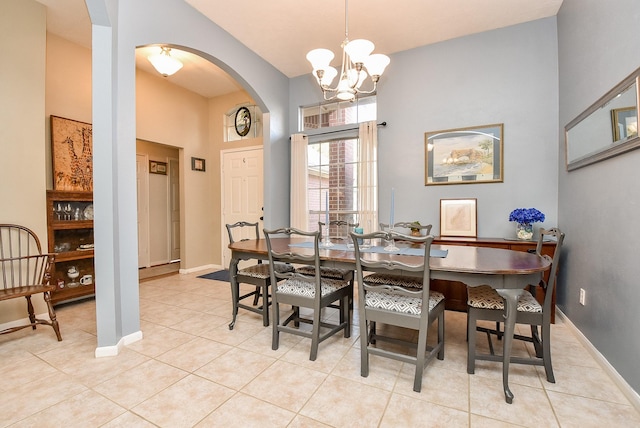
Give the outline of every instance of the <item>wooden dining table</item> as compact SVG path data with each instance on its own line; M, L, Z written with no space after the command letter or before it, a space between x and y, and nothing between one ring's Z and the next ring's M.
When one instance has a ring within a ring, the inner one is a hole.
M446 257L430 257L431 278L462 282L468 286L489 285L497 291L505 300L505 313L503 349L503 388L507 403L512 403L514 395L509 388L508 378L518 299L525 287L530 284L538 284L543 273L550 268L550 262L536 254L512 250L482 247L447 245L432 245L431 249L446 251ZM236 278L240 260L268 260L267 240L261 239L234 242L228 246L231 251L231 259L229 269L233 303L233 325L238 312L239 285ZM355 270L355 252L344 245L320 249L320 257L322 265ZM313 249L300 247L305 241L301 239L281 238L272 238L271 242L274 251L285 251L295 245L295 252L307 252L312 254ZM420 256L396 254L384 252L366 252L363 257L381 260L400 260L408 263L415 262ZM403 248L403 243L396 243L399 248Z

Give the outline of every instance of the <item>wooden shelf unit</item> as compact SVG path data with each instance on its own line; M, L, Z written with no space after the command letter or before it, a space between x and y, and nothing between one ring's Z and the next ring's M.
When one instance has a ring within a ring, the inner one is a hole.
M443 245L451 245L474 246L507 249L526 252L535 250L538 241L513 240L502 238L476 238L446 237L436 236L432 244ZM454 282L438 280L431 280L431 289L442 292L445 296L446 302L446 309L466 312L467 308L467 290L466 285L460 282ZM543 243L543 248L542 253L553 257L555 244L551 242L547 243ZM551 322L555 324L555 313L556 291L555 288L552 297L552 305ZM541 301L545 298L540 292L537 299Z
M83 275L90 275L95 281L94 264L94 252L93 248L85 249L80 249L81 245L93 244L93 219L85 219L85 209L93 204L93 197L92 192L69 191L61 191L47 190L47 199L48 250L57 254L52 272L52 283L59 285L51 296L52 304L57 304L89 297L95 295L95 288L94 281L87 285L78 284ZM76 266L80 274L73 282L77 283L77 287L67 287L73 281L67 277L67 271L70 266ZM72 210L70 214L60 214L55 211L58 204L65 205L70 203ZM77 210L80 216L75 216Z

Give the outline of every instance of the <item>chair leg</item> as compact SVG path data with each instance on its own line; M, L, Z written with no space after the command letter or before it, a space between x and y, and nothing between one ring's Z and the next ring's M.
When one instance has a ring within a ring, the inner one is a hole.
M502 340L503 333L500 329L500 322L496 322L496 333L498 340Z
M311 361L315 361L317 357L318 348L319 342L320 326L321 318L321 311L314 308L313 315L313 321L311 338L312 342L311 344L310 359Z
M256 290L254 295L253 306L255 306L258 304L261 293L260 288L260 286L256 286Z
M351 333L351 324L350 309L349 311L350 305L350 297L351 296L347 295L342 298L342 302L340 308L342 314L341 318L344 318L341 322L346 322L344 333L344 338L349 338Z
M51 322L52 327L57 337L57 341L62 341L61 332L60 334L59 324L51 301L49 292L44 292L44 299L47 305L49 315Z
M476 336L476 316L473 308L469 306L468 311L467 329L468 343L468 349L467 374L474 374L475 370L475 358Z
M531 336L532 342L534 346L535 352L537 358L543 358L543 349L544 347L540 337L538 333L538 328L535 324L530 326L531 330Z
M269 285L266 281L262 286L262 304L263 326L269 326L269 302L268 289ZM255 305L257 303L254 303L254 307ZM255 296L258 297L258 295Z
M442 345L436 357L440 360L444 360L444 355L445 351L444 344L445 331L444 314L444 310L438 317L438 345L442 344Z
M543 359L547 381L551 383L555 383L555 378L553 373L551 357L550 346L550 322L543 322L542 331L542 343Z
M276 300L274 295L272 303L272 312L273 310L272 317L273 324L272 335L272 350L277 350L279 347L279 328L280 322L279 309L279 305ZM275 295L275 289L274 292Z
M422 377L424 369L425 363L425 359L427 336L427 326L425 326L419 330L418 336L418 340L416 354L416 366L414 378L414 383L413 390L416 392L420 392L421 390Z
M32 323L32 329L35 330L36 328L36 319L34 311L34 308L32 304L31 297L30 295L25 296L27 303L28 315L31 325Z
M368 377L369 371L369 351L368 353L369 339L368 341L369 334L366 320L364 314L364 310L363 308L360 317L360 337L361 345L360 343L361 353L361 377Z

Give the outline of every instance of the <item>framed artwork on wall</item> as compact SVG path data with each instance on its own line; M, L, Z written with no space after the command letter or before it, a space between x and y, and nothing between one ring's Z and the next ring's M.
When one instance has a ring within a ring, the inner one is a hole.
M440 199L440 235L454 237L477 237L477 198L471 198L467 199Z
M153 161L149 161L149 172L155 174L167 175L167 163L165 162Z
M75 191L93 191L92 135L92 124L51 115L50 119L51 127L53 184L54 190Z
M192 170L204 172L205 170L205 159L193 157L191 159L191 164Z
M493 124L480 126L429 132L425 133L425 185L436 185L503 182L503 124Z

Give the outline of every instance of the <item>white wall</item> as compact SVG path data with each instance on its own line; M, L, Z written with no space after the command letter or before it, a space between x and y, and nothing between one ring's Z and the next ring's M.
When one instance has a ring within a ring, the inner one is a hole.
M559 190L559 211L560 225L567 236L565 240L566 256L563 260L560 275L564 286L558 290L558 306L636 391L640 391L640 372L637 360L640 350L638 304L640 300L640 264L637 259L640 252L640 223L638 219L640 168L640 151L636 150L568 173L564 165L562 129L560 129ZM640 40L637 29L640 25L640 9L636 0L621 0L613 3L596 1L564 0L558 15L559 63L559 115L561 128L640 66ZM578 301L580 287L586 290L586 306L581 306Z

